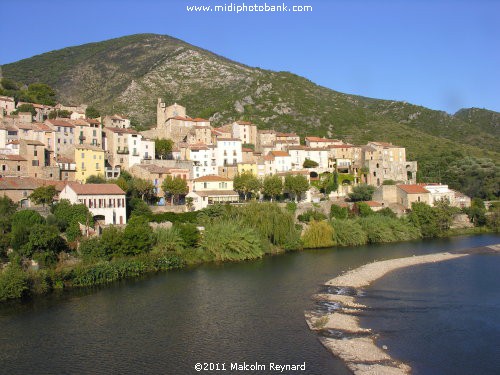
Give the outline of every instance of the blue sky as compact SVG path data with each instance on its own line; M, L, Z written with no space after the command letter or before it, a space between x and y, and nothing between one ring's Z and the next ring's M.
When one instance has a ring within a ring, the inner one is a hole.
M288 7L296 4L313 6L311 13L194 13L186 11L186 5L263 4L281 4L283 0L98 0L67 0L39 1L27 0L20 7L16 1L4 1L1 5L2 13L0 53L0 65L55 49L132 34L149 32L170 35L245 64L268 69L289 71L305 77L318 84L343 92L385 99L403 100L452 113L463 107L479 107L500 111L500 1L387 0L383 1L333 0L284 0Z

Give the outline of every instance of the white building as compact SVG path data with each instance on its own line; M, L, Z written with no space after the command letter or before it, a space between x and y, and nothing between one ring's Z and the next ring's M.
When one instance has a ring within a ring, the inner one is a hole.
M213 146L209 146L200 144L198 145L190 145L188 149L187 155L187 159L193 161L193 177L196 178L209 175L217 175L217 169L216 148Z
M233 190L233 180L225 177L214 175L208 175L193 180L193 190L186 196L189 198L193 198L193 206L195 210L200 210L212 204L225 203L233 203L239 201L239 194Z
M84 204L89 210L97 221L104 221L105 225L116 224L126 224L126 200L125 193L117 184L89 184L67 183L59 195L60 199L67 199L73 204Z
M292 168L295 170L302 170L305 160L308 159L318 163L318 169L328 170L329 150L326 148L313 148L302 146L293 146L289 147L288 151L291 157Z
M216 146L216 163L218 167L229 166L235 166L242 161L242 141L237 138L218 138Z
M329 146L340 145L344 144L341 140L331 139L322 138L318 137L307 137L306 136L305 141L307 147L316 148L325 148Z
M288 152L282 151L272 151L267 154L273 158L272 168L274 169L272 174L291 171L292 169L292 162L291 157Z

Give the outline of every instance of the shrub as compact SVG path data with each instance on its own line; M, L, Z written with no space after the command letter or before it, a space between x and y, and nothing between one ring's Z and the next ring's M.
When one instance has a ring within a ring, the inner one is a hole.
M29 289L28 281L28 277L26 273L18 266L11 265L7 267L7 268L0 272L0 301L4 301L10 299L19 298L25 295Z
M420 230L410 223L402 220L374 215L371 216L359 219L359 223L363 229L367 234L370 243L384 243L416 239L420 237Z
M167 212L154 214L150 217L152 222L160 223L164 222L169 221L173 223L193 223L197 221L197 218L200 211L194 211L190 212L181 213Z
M384 216L392 218L397 218L397 217L396 213L389 208L390 207L386 207L380 210L375 212L377 215Z
M243 226L239 223L231 222L220 222L208 226L205 231L200 246L203 250L211 254L213 258L218 261L232 261L254 259L262 257L264 253L259 235L253 229Z
M174 227L167 229L163 228L159 228L155 231L156 243L153 249L156 252L181 251L185 247L185 243L181 235L178 227Z
M83 259L89 260L92 259L104 259L109 260L111 257L111 253L107 253L102 241L97 237L92 238L84 239L79 246L79 251Z
M364 217L366 217L371 215L374 213L370 206L365 202L357 202L354 204L355 210L359 216Z
M179 235L182 239L186 247L196 247L200 240L200 233L195 224L187 223L175 223L174 226L178 232Z
M343 220L335 219L330 222L334 230L333 239L337 246L358 246L366 244L368 241L368 237L362 228L359 223L353 220Z
M281 208L275 203L258 203L254 202L239 208L234 214L244 225L254 229L272 245L287 249L297 249L300 245L300 233L295 227L295 222L294 215L287 210Z
M332 204L330 210L330 218L343 219L347 219L348 217L349 212L347 207L342 207L338 205L334 204Z
M323 221L311 221L308 226L302 238L304 246L304 248L317 248L330 247L334 245L333 239L334 231L332 227L327 222Z
M307 211L300 215L298 215L298 220L302 222L307 223L311 221L312 220L319 221L327 219L326 215L319 211L311 209L308 209Z

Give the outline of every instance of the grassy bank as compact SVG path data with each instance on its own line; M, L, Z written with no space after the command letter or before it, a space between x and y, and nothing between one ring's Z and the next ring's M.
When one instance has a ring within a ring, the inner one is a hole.
M330 218L315 220L319 215L310 215L310 222L297 223L293 211L271 203L251 203L240 207L226 206L212 206L193 215L180 214L172 219L171 214L164 216L174 222L172 227L151 229L148 218L141 216L133 216L125 229L114 227L106 228L100 237L79 240L79 246L66 248L58 254L58 262L47 256L47 249L42 253L32 252L34 259L41 259L39 270L29 270L26 244L10 255L10 263L0 274L0 301L25 297L67 288L91 287L145 274L170 270L203 263L252 260L268 255L307 248L340 247L416 240L422 238L493 233L499 230L487 226L462 229L450 229L442 210L430 210L426 207L417 207L409 216L398 218L387 210L380 213L363 210L347 213L333 206ZM49 232L49 245L59 238L56 233ZM159 216L153 221L162 222Z

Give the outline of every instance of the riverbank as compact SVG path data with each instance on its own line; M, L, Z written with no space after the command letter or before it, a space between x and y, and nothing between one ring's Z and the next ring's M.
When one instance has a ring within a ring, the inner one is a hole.
M374 281L395 270L421 264L440 262L459 258L482 252L500 253L500 244L478 248L474 248L463 251L439 253L435 254L409 257L376 262L367 264L328 281L325 284L324 290L313 297L316 301L318 309L306 313L306 320L311 330L316 331L320 336L321 343L335 355L344 361L349 369L356 374L374 374L378 373L392 375L409 374L411 370L410 366L394 359L375 344L376 335L369 329L362 328L359 324L358 314L368 307L356 302L356 296L361 293L361 289L368 286Z

